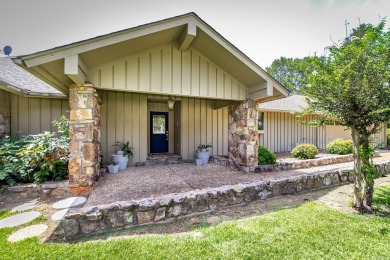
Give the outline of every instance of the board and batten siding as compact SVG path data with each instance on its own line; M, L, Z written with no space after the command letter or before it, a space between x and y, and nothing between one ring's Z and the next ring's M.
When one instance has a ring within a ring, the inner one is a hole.
M134 157L130 157L130 165L139 162L145 162L148 155L148 113L154 110L153 107L157 110L162 110L166 109L156 105L155 100L168 99L168 96L113 91L99 90L102 102L101 111L101 138L103 162L112 162L111 154L115 154L115 147L111 146L118 141L129 141L133 149ZM216 110L213 109L214 105L213 100L196 98L179 97L173 96L172 98L176 100L175 107L175 115L170 115L170 120L174 120L181 125L176 131L173 140L180 146L173 150L180 154L183 159L194 159L196 149L199 144L213 143L213 154L227 155L228 146L228 109L224 108Z
M22 135L37 134L47 131L55 132L57 130L52 123L55 120L59 120L62 115L69 117L69 112L70 108L68 99L47 98L29 97L25 97L15 94L10 94L11 122L11 134L14 134L18 132Z
M296 117L294 114L277 112L264 112L264 131L259 132L259 144L264 146L274 152L278 152L291 151L298 143L302 143L304 142L313 144L321 149L325 149L326 144L325 141L325 127L315 127L301 124L299 121L306 121L314 119L315 115L311 115L300 118Z
M259 131L259 144L264 146L274 152L278 152L291 151L298 143L302 143L304 142L313 144L320 149L326 149L326 145L335 139L339 138L346 139L351 139L351 131L344 126L336 125L330 125L315 127L301 124L299 121L309 121L314 119L317 115L311 115L303 117L297 117L293 114L280 112L264 112L264 131ZM382 144L386 141L385 127L383 127L380 132L375 134L372 137L374 147L375 146Z
M11 93L7 91L0 89L0 112L10 113L10 99Z
M94 86L101 89L162 94L196 97L235 100L243 100L247 98L248 88L232 76L223 70L191 46L187 51L179 51L176 42L145 51L94 67L89 68L89 77Z

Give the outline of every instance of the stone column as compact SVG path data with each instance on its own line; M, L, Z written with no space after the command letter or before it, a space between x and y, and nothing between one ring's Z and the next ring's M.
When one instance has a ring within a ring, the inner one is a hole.
M235 167L245 172L254 172L258 164L258 144L257 117L256 119L257 112L255 108L255 102L249 99L244 101L232 104L229 108L229 156Z
M88 195L93 189L94 184L99 176L99 159L101 146L100 129L100 98L92 84L86 84L82 86L74 86L70 87L69 96L69 101L71 110L69 124L70 122L69 166L69 181L70 193L77 195Z
M0 111L0 140L1 140L6 136L10 136L10 113L4 111Z

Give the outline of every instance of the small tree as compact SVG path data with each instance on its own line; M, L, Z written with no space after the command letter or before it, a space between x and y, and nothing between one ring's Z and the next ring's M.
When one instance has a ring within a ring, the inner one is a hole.
M363 212L372 212L372 202L374 179L376 172L372 161L374 149L370 143L370 135L379 131L382 125L390 115L390 32L384 30L386 20L382 20L378 25L364 24L353 30L350 36L340 43L329 47L329 55L324 59L317 60L316 69L309 77L308 96L312 99L308 100L310 110L324 111L322 123L327 116L337 117L341 124L351 129L354 149L354 170L355 174L353 207Z

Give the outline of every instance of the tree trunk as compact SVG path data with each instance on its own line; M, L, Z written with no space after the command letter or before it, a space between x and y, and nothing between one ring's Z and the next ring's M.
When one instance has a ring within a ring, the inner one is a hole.
M362 184L363 178L361 170L361 161L359 153L359 148L360 144L359 139L359 134L357 130L353 128L351 128L353 144L354 167L355 178L354 183L354 194L353 207L357 209L358 209L362 208L363 204L363 200L362 196L363 192Z
M368 213L373 213L372 205L372 201L374 189L374 177L370 169L373 167L372 162L372 152L370 148L369 137L370 136L359 133L355 128L351 128L353 144L354 166L355 179L354 186L354 196L353 207L357 209L358 211Z

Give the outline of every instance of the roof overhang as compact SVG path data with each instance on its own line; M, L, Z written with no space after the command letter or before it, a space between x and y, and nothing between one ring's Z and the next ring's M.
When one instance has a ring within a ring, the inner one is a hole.
M0 89L2 89L8 92L16 94L22 96L27 97L31 97L50 98L67 98L67 96L61 93L56 94L54 93L45 93L29 91L23 90L15 87L3 82L0 82Z
M194 13L183 15L140 26L120 31L36 53L22 56L13 60L19 65L57 89L66 94L70 85L76 84L81 85L89 81L88 72L89 68L167 43L178 42L179 50L186 51L190 45L198 50L245 85L248 89L248 97L257 100L266 101L287 96L288 92L284 87L259 66L224 38Z

